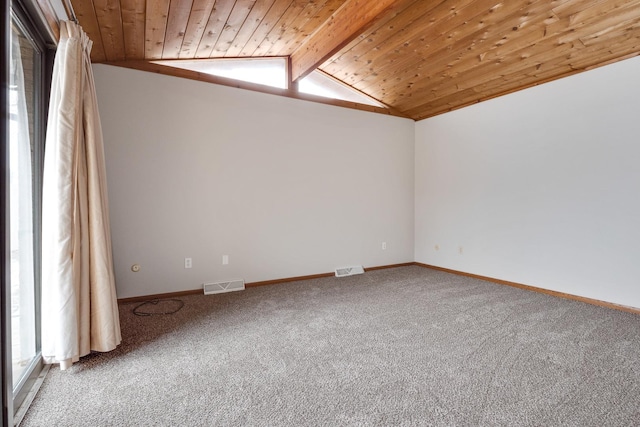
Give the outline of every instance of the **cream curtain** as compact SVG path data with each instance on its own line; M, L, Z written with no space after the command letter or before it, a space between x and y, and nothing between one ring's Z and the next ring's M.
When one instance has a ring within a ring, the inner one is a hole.
M102 135L90 58L91 42L80 26L71 22L61 22L61 35L55 59L46 139L43 192L42 281L42 353L46 363L59 363L63 370L91 351L112 351L121 341L113 268L108 211L106 177Z

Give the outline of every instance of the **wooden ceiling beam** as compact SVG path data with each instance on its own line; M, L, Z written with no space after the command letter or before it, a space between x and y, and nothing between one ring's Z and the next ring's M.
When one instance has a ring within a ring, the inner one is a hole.
M306 76L333 55L388 14L412 2L407 0L378 0L374 2L367 2L360 0L346 0L342 6L309 37L305 41L291 56L292 64L292 81L296 81Z
M383 24L371 30L359 37L358 43L342 51L340 56L335 55L321 66L322 70L334 76L348 76L384 54L399 48L395 40L398 36L398 28L402 29L401 34L402 41L400 45L414 39L419 39L434 23L448 19L448 14L455 13L465 6L465 2L469 3L475 0L458 0L454 7L445 1L418 2L404 12L393 17ZM428 20L425 24L411 25L424 19Z
M342 4L344 0L329 0L320 7L316 9L315 14L305 9L303 18L299 21L293 24L289 33L294 35L294 37L287 37L284 44L274 46L274 50L268 55L281 56L288 56L296 50L308 36L312 34L326 19L325 11L328 11L329 16L335 12Z

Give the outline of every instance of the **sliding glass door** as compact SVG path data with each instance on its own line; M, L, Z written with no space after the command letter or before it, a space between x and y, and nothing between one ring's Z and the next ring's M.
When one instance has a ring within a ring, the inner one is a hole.
M5 59L8 64L4 68L4 98L3 178L2 182L3 208L2 223L4 235L2 265L3 297L3 367L5 395L3 421L11 423L14 413L18 409L42 367L40 348L40 249L42 172L50 60L43 38L28 9L19 2L11 2L10 17L4 24L10 26L5 34L10 38L4 41Z
M39 220L38 197L38 185L40 173L38 158L39 150L36 132L37 96L41 91L39 87L42 54L16 17L12 16L11 29L9 103L10 126L9 145L10 201L10 242L12 371L14 394L17 388L28 376L38 352L36 339L37 335L36 311L37 307L36 294L37 257Z
M11 347L10 338L11 333L10 322L10 275L8 269L10 263L9 244L10 239L6 229L9 217L9 189L8 183L9 179L8 162L9 113L8 108L9 100L8 91L10 52L9 47L10 43L9 30L10 23L8 2L1 2L0 6L1 10L0 17L0 51L2 59L0 70L0 77L2 81L0 88L0 103L2 111L2 119L0 123L0 224L0 289L0 327L1 369L2 387L1 391L2 401L2 408L0 420L0 427L7 427L11 419L12 407L12 386L7 379L11 374L11 362L9 356Z

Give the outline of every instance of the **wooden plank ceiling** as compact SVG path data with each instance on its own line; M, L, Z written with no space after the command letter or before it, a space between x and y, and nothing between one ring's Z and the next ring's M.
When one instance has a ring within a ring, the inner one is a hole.
M291 58L291 74L294 80L317 68L408 117L418 120L548 81L640 54L640 0L326 0L71 0L78 20L94 42L92 61L99 63L151 60L282 56Z

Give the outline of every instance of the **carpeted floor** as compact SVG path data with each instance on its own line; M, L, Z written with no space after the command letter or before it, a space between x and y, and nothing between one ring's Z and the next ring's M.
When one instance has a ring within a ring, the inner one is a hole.
M22 426L240 426L507 425L640 426L640 316L561 299L419 267L401 267L340 279L330 278L248 289L243 292L211 296L184 296L184 307L174 315L140 317L132 315L133 304L120 305L124 343L112 353L90 355L65 373L52 367Z

